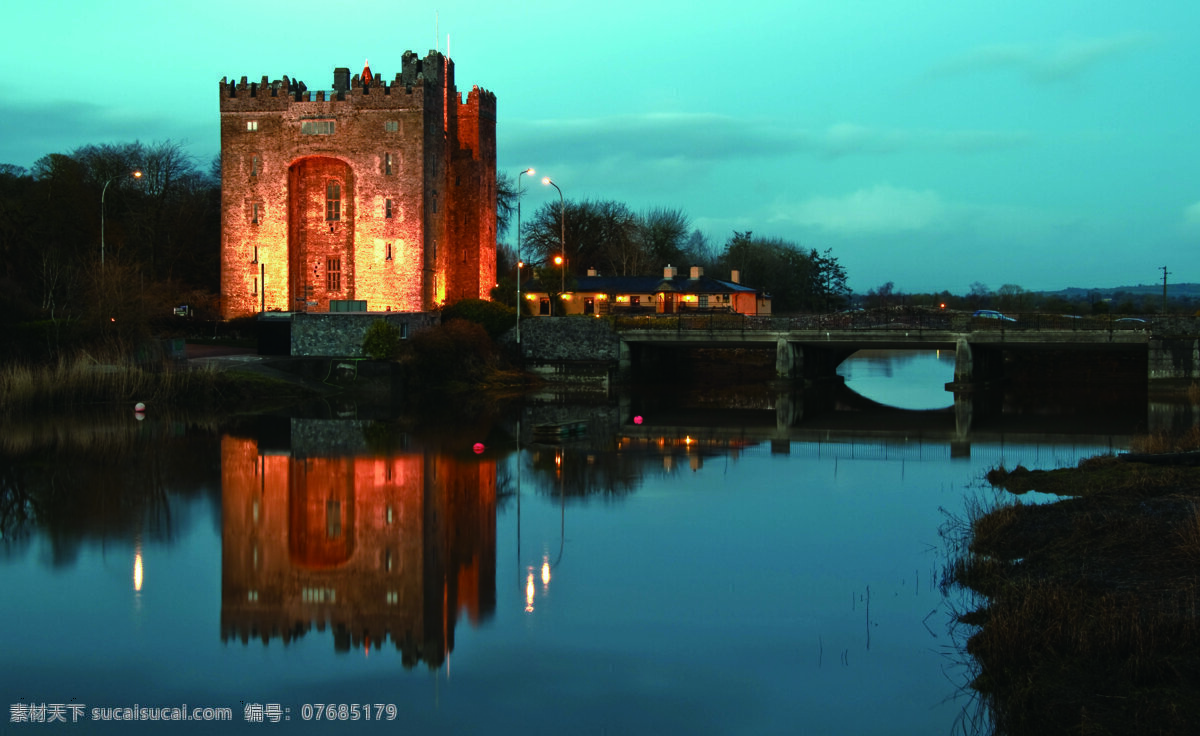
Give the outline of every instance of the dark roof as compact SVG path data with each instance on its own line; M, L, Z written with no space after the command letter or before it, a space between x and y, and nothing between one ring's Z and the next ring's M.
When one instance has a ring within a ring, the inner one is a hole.
M575 278L574 291L581 292L614 293L656 293L666 291L691 294L734 293L758 293L757 288L704 276L694 279L684 276L665 278L661 276L585 276ZM546 291L537 279L529 282L522 288L526 291Z

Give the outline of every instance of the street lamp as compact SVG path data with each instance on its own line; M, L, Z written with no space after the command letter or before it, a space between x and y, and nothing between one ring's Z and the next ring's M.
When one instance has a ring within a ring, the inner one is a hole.
M560 273L560 290L559 299L561 308L562 296L565 291L565 204L562 191L556 183L548 177L543 177L543 184L552 186L558 191L560 198L560 256L556 257L555 262L561 266Z
M520 283L522 263L521 254L521 195L523 191L521 187L521 177L527 174L531 175L535 174L535 170L531 167L518 173L517 204L517 246L516 250L517 262L517 306L516 340L518 347L520 344L520 319L522 308Z
M100 244L101 266L104 267L105 257L105 199L106 191L110 183L125 176L125 175L113 176L107 180L102 188L101 205ZM129 175L133 176L135 179L139 179L143 176L143 172L135 169Z

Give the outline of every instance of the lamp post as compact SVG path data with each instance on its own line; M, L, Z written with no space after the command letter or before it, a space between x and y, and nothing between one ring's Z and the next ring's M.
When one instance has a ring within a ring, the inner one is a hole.
M552 186L558 191L560 198L560 255L556 260L560 265L560 289L559 300L561 308L562 296L565 290L565 202L561 188L549 177L543 177L543 184Z
M100 244L101 266L104 267L105 257L105 198L107 189L110 183L125 176L125 175L111 177L107 180L102 188L101 205L100 240ZM139 180L143 175L142 171L135 169L128 174Z
M521 187L521 177L527 174L531 175L535 173L534 169L531 167L518 173L517 204L517 246L516 250L517 262L517 305L516 340L518 347L521 341L520 336L520 320L522 308L520 283L521 281L521 269L523 265L521 257L521 195L523 191Z

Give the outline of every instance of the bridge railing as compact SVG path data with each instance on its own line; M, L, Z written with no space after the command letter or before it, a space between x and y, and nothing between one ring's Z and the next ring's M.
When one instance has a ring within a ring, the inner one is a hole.
M1112 315L1083 316L1035 313L1017 313L1000 317L975 316L971 313L876 310L872 311L817 314L760 316L725 313L693 314L660 314L613 317L617 331L640 330L719 333L769 331L773 332L820 330L854 331L948 331L959 332L1064 330L1077 331L1149 331L1155 323L1148 316Z

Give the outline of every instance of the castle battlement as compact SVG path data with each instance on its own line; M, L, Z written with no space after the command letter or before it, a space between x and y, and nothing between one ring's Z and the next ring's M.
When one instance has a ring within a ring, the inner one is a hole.
M454 62L439 51L431 51L423 60L409 50L402 55L402 68L390 83L384 81L381 74L376 73L365 79L361 74L350 75L348 67L335 68L332 90L310 90L304 82L284 76L271 82L265 74L258 82L250 82L246 75L236 82L225 76L220 81L221 97L231 99L291 97L295 102L326 101L343 101L349 96L392 95L402 90L406 94L411 94L414 87L447 83L446 87L453 90ZM494 96L476 87L468 95L479 93ZM468 104L460 98L460 104Z

